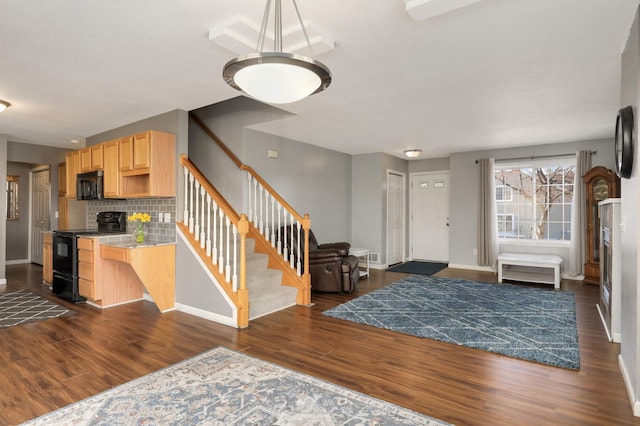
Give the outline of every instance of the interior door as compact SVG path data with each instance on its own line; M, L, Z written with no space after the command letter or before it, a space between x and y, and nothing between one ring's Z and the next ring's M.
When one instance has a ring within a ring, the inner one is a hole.
M31 262L42 265L42 251L43 247L42 232L50 230L50 222L49 218L50 204L50 180L49 169L31 173L32 182L31 201Z
M388 172L387 177L387 264L391 265L402 262L404 255L403 251L404 243L404 175L392 172Z
M411 175L411 190L412 258L416 259L443 262L448 262L449 258L449 172L437 172Z

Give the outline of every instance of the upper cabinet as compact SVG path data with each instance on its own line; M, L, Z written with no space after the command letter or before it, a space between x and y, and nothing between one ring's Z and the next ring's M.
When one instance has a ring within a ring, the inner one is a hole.
M104 170L103 179L103 194L105 198L115 198L119 197L120 191L119 184L120 180L119 159L119 140L114 140L101 144L103 147Z
M119 140L120 178L120 196L124 198L147 197L166 197L175 196L175 151L175 137L171 134L155 131L148 131Z
M74 151L66 154L66 198L76 198L76 174L81 173L81 167L80 169L81 162L80 155L81 151Z
M175 182L175 173L167 171L172 171L176 168L175 151L175 138L172 134L156 131L148 131L95 145L67 154L67 197L76 198L75 184L77 173L101 169L104 171L103 184L105 198L172 197L176 195Z

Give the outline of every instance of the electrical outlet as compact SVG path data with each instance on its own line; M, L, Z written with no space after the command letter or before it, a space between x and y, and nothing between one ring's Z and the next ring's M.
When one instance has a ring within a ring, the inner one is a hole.
M170 212L166 212L165 214L164 212L164 222L166 223L170 223L171 221L171 214Z

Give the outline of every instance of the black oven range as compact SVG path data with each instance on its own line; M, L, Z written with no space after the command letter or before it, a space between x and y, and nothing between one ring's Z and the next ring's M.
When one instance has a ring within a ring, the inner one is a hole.
M77 240L80 236L126 233L126 212L120 212L108 211L97 213L96 220L98 229L65 230L57 230L52 232L53 242L53 278L52 291L54 295L74 303L86 302L86 298L80 295L78 291L78 253Z

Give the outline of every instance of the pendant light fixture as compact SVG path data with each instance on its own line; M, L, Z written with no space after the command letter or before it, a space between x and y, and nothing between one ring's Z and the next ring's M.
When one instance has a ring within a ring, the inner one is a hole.
M274 27L274 52L264 52L263 47L271 6L271 0L267 1L257 45L256 52L235 58L225 65L223 71L223 78L231 87L244 92L255 99L268 103L278 104L295 102L308 96L322 91L330 85L332 79L330 70L325 65L311 57L282 52L282 23L281 0L275 0ZM313 51L295 0L292 0L296 12L312 57Z

